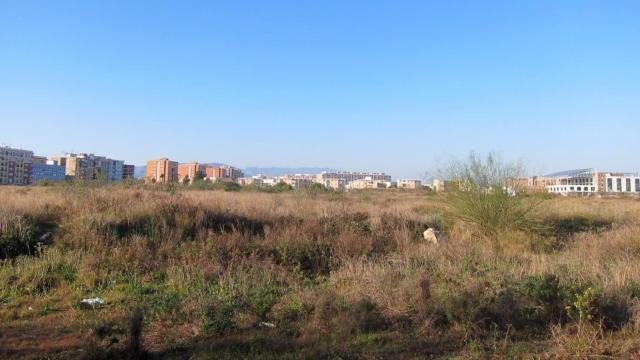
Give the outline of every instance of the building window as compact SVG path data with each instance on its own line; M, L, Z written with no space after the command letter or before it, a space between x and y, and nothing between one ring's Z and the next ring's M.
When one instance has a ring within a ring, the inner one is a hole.
M611 192L612 191L613 191L612 179L610 178L608 178L607 181L607 191Z
M627 178L625 182L626 184L626 191L629 192L631 191L631 179L629 178Z
M622 180L621 178L617 178L616 181L616 185L617 189L615 189L619 192L622 191Z
M591 187L591 191L595 191L595 187Z
M635 190L636 192L640 192L640 178L636 178L635 181Z
M574 189L574 188L572 185L570 188L570 191L573 191Z
M581 191L582 189L579 185L577 188L577 191Z

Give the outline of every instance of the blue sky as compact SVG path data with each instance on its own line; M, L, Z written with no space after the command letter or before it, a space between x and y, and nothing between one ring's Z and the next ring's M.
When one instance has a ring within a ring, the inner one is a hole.
M63 151L92 152L140 164L151 158L166 156L179 161L220 161L242 166L325 166L349 170L382 170L398 177L417 177L452 157L463 157L471 151L501 153L505 159L523 159L533 174L570 168L595 167L604 170L640 171L640 1L199 1L56 1L0 0L0 142L35 150L38 155L57 155Z

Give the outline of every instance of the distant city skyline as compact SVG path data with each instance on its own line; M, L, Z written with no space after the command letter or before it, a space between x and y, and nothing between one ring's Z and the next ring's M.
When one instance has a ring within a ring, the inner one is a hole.
M136 166L164 156L180 162L224 162L240 167L319 167L355 171L383 171L397 178L419 178L451 159L465 157L472 149L479 153L497 152L508 161L523 160L530 174L544 174L573 168L592 168L610 171L639 172L640 108L640 2L556 1L428 2L421 1L225 2L194 1L187 6L149 1L84 3L64 1L46 3L26 0L2 2L0 11L0 142L35 151L37 155L55 156L65 151L100 153Z

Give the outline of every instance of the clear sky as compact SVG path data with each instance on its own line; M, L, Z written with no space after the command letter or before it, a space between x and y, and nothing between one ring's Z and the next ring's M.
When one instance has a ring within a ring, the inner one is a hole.
M325 166L347 170L385 171L397 177L417 177L447 158L465 156L471 149L481 153L495 150L508 159L524 159L531 172L542 173L571 168L594 167L603 170L640 171L640 1L423 1L304 1L61 1L0 0L0 142L34 150L39 155L59 155L62 151L93 152L141 165L148 159L166 156L179 161L224 162L240 166Z

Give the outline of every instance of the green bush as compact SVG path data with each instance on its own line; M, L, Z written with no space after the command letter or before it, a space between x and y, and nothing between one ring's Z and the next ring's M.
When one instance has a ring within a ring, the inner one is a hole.
M233 319L236 312L236 307L233 303L224 301L213 301L206 306L204 317L204 329L206 333L213 335L220 335L226 333L235 328L235 324Z
M553 274L545 274L535 277L527 277L521 285L521 290L528 300L522 311L523 319L533 326L545 326L553 321L562 321L566 316L565 310L570 294L569 290L562 286L557 275Z
M282 291L280 288L271 284L267 284L251 288L248 295L247 301L252 313L260 319L264 319L271 309L276 303Z
M460 220L477 225L483 234L489 236L494 236L499 232L510 229L529 230L533 225L530 215L540 202L521 194L514 180L522 177L522 166L518 164L503 163L497 156L490 154L484 160L472 153L466 161L452 163L447 175L457 185L454 190L448 192L448 199L453 215Z
M267 187L267 192L279 193L293 190L292 186L287 184L283 182L280 182L271 187Z

